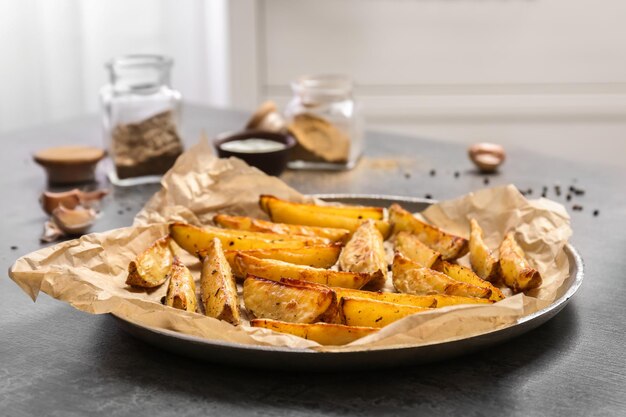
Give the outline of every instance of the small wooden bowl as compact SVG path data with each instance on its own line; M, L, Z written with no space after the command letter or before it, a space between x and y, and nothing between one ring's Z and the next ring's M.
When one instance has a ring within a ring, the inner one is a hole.
M233 156L243 160L250 165L258 168L267 174L277 176L281 174L286 167L292 149L295 145L296 141L291 135L279 133L257 130L246 130L238 133L230 133L220 136L214 140L214 146L219 157L223 158ZM273 151L245 152L231 151L222 149L221 145L227 142L250 139L265 139L284 144L285 148Z
M105 151L99 148L83 146L65 146L61 147L50 148L39 151L34 154L34 161L46 169L49 184L62 185L92 182L95 180L95 172L97 164L105 155Z

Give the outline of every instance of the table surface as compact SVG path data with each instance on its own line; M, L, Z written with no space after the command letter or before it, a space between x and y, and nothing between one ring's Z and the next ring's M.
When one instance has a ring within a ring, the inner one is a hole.
M444 415L617 415L626 413L625 301L626 239L626 164L615 167L581 163L529 151L507 144L508 159L500 174L489 176L490 185L513 183L538 198L544 185L549 187L548 196L566 205L572 216L573 242L585 260L585 279L581 289L565 309L546 324L518 338L483 351L444 362L379 371L299 374L243 369L196 361L167 353L125 334L111 317L85 314L44 294L34 303L7 276L0 283L0 414L10 416L50 416L194 415L266 416L281 415L415 415L416 410ZM373 193L412 196L432 195L435 199L451 198L484 187L484 177L474 172L462 145L380 133L366 135L366 155L355 170L340 173L287 171L281 178L304 193ZM46 187L43 171L32 162L31 153L44 147L70 143L101 144L100 127L96 116L4 135L0 190L7 199L1 205L0 261L5 272L18 257L42 247L38 241L45 217L36 200ZM148 185L131 188L115 188L104 204L103 214L93 229L97 232L127 225L158 186ZM209 136L241 127L247 116L241 113L188 105L183 116L185 144L193 144L204 130ZM585 195L566 202L565 193L570 184L585 190ZM554 192L556 183L565 191L558 198ZM582 205L583 211L572 211L572 204Z

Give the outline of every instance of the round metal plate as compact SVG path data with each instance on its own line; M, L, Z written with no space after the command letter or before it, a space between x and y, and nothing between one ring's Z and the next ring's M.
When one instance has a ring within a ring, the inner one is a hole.
M564 247L570 263L569 275L555 301L549 306L528 316L523 317L514 325L479 335L458 340L421 346L364 350L348 352L316 352L304 349L264 346L251 346L204 339L167 330L146 327L115 317L120 326L129 333L149 343L167 350L187 356L218 363L227 363L239 366L288 370L332 371L355 369L369 369L430 362L464 354L511 339L537 327L556 315L567 303L581 285L583 278L583 261L575 249L569 244ZM353 204L387 207L394 202L401 203L407 210L415 212L423 210L435 201L418 198L370 195L322 194L313 196L329 201Z

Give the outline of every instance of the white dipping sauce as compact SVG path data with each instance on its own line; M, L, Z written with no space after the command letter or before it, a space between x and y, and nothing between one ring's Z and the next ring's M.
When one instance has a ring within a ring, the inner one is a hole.
M248 139L243 139L226 142L220 145L220 148L226 151L242 153L260 153L273 152L286 149L286 144L266 139L254 138L250 138Z

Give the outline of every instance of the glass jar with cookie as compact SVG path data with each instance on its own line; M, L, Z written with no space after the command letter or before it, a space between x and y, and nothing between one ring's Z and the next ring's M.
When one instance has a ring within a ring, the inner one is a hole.
M293 169L326 169L335 170L352 169L362 154L363 125L359 107L353 97L353 84L349 77L338 75L303 76L292 83L293 98L287 105L285 112L289 132L296 138L297 144L293 151L289 167Z

